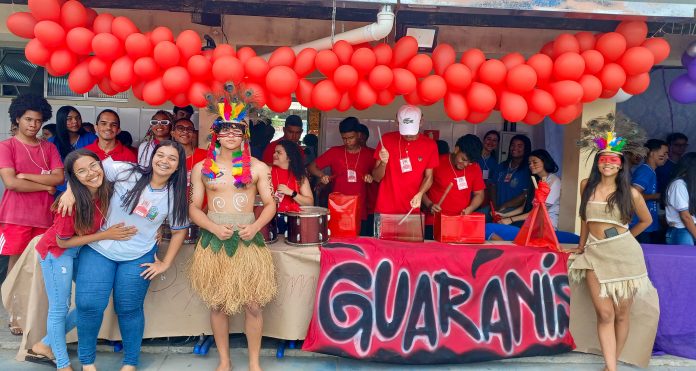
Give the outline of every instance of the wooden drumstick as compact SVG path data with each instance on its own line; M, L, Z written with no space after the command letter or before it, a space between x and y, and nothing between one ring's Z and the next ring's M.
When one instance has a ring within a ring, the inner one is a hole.
M451 189L453 185L452 183L449 183L446 189L437 204L438 207L442 206L441 205L444 201L448 193Z
M380 143L382 148L385 148L382 140L382 135L380 126L377 126L379 139Z
M533 184L535 189L538 189L538 186L537 181L534 176L531 176L532 182Z
M401 225L415 209L416 208L411 208L407 214L401 219L397 225Z

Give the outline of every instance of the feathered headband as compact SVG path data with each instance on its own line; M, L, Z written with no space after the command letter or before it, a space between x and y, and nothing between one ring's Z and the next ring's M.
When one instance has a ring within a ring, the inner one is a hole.
M211 142L208 148L208 155L202 166L202 174L209 179L214 179L224 175L216 162L217 155L216 150L221 146L218 140L219 132L228 124L235 130L239 130L243 139L241 148L233 153L231 172L235 180L235 187L241 188L251 183L252 179L250 168L251 157L248 143L249 137L249 128L244 120L250 111L255 110L254 92L250 89L243 91L232 83L227 82L224 87L224 93L220 96L206 94L207 106L209 111L219 117L211 124Z
M646 139L646 132L640 125L621 113L615 115L610 113L605 116L595 118L589 121L585 127L581 129L581 138L578 142L578 146L590 150L590 155L596 152L623 154L629 153L643 158L647 153L643 145Z

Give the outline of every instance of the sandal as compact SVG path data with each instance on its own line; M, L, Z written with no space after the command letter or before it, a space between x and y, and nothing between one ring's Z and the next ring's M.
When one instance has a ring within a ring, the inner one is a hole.
M11 334L17 336L22 336L23 334L23 330L22 328L18 326L14 326L10 324L8 324L8 327Z
M57 365L54 359L49 358L48 356L37 353L30 349L26 351L29 354L25 356L25 361L26 361L39 364L48 365L53 367L57 367Z

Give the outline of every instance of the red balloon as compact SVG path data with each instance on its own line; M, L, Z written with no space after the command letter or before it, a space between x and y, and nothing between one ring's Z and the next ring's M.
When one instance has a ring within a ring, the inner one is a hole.
M462 94L449 92L445 98L444 105L445 111L450 118L456 121L461 121L467 118L469 111L467 103L465 98Z
M216 95L220 95L225 94L226 90L225 89L224 83L220 82L216 80L211 80L210 83L210 91L211 91ZM263 105L259 105L260 108ZM265 104L265 99L264 101L264 106Z
M298 101L302 106L310 108L313 107L312 102L312 97L311 97L314 86L311 82L303 78L299 80L298 87L295 93Z
M108 13L102 13L95 18L93 22L92 28L95 34L104 33L111 33L112 29L112 23L115 17ZM101 85L107 85L101 82L100 82Z
M265 81L268 91L277 96L288 96L297 89L299 80L294 70L290 67L281 65L281 66L272 67L267 74Z
M93 28L93 24L95 20L98 15L96 11L94 9L90 8L86 8L87 16L87 18L85 26L87 28Z
M604 66L604 57L599 51L595 50L587 50L580 55L583 57L585 64L585 73L594 75L598 73Z
M352 102L350 96L348 92L346 92L342 94L341 99L337 107L336 108L337 111L344 112L351 108Z
M201 53L202 42L198 33L192 30L183 30L178 36L176 40L176 44L183 59L186 61L193 56L198 55Z
M602 83L603 89L612 91L617 90L623 86L626 81L626 74L622 67L615 63L609 63L601 70L598 76Z
M583 89L583 96L581 99L582 102L591 102L599 98L602 92L602 83L598 78L593 75L583 75L578 81Z
M112 87L111 82L108 77L104 77L101 81L98 82L98 86L101 91L105 94L111 96L112 96L118 93L118 91L117 91Z
M468 67L461 63L454 63L447 67L444 73L444 77L450 91L453 92L462 92L471 85L472 78L472 74Z
M125 44L125 48L126 52L131 59L136 60L142 57L150 56L152 52L152 45L149 38L143 34L139 33L133 33L126 38Z
M249 59L257 55L256 54L256 53L252 48L248 47L241 47L237 52L237 56L242 63L244 63Z
M166 69L178 65L180 60L180 55L179 50L173 42L169 41L162 41L154 47L153 55L154 59L162 69Z
M628 48L635 47L641 45L645 40L647 36L648 32L648 28L646 23L642 21L623 21L616 27L616 32L624 36Z
M143 97L145 102L153 106L157 106L161 105L167 101L169 97L165 89L161 77L146 83L143 89Z
M377 104L382 106L386 106L391 104L394 100L395 96L390 90L386 89L377 93Z
M92 51L92 41L95 35L92 31L86 28L82 27L77 27L72 29L67 33L66 38L66 44L68 48L73 52L79 55L89 55Z
M88 69L89 73L97 80L102 80L109 73L111 66L111 61L106 61L101 59L97 57L91 57L89 60Z
M34 32L37 39L45 46L49 48L57 48L61 46L65 41L65 32L61 25L55 22L47 20L39 21L34 28Z
M287 111L290 107L292 100L290 95L282 95L278 96L273 94L269 94L268 98L267 103L268 108L275 112L281 113ZM286 65L282 67L287 67Z
M113 35L109 33L98 33L92 40L92 48L96 56L106 60L114 60L123 55L124 51L122 45L118 39Z
M115 17L112 23L112 32L121 42L125 42L128 37L132 34L141 32L129 18L123 16Z
M340 63L338 58L334 52L330 50L322 50L317 53L315 60L315 64L317 69L326 77L331 78L334 72L338 67Z
M375 54L376 60L377 65L389 65L392 59L393 53L391 46L385 43L380 43L372 49Z
M567 52L557 57L554 63L553 75L556 80L576 80L581 77L585 70L585 62L582 56L579 54L571 52Z
M529 60L525 63L535 70L537 77L538 81L543 81L548 80L551 76L553 68L553 61L548 55L544 54L536 54L529 58Z
M287 66L292 68L294 66L296 58L295 53L290 47L284 46L280 47L273 51L268 61L268 65L272 68L276 66Z
M312 102L316 108L322 111L329 111L337 107L341 99L341 95L331 80L323 80L316 84L312 92Z
M333 80L336 87L340 92L344 92L353 87L358 83L359 78L358 73L354 67L350 65L340 65L336 70L333 75Z
M114 61L110 69L110 76L111 81L121 86L130 86L135 78L134 69L134 64L132 60L127 56L123 56Z
M539 54L542 54L551 57L553 57L554 43L554 41L549 41L551 42L548 42L540 49Z
M180 93L171 97L170 101L176 106L181 107L183 107L189 105L189 101L187 97L187 93Z
M621 57L626 50L627 43L625 38L620 34L616 32L610 32L603 35L598 39L595 47L604 57L606 62L611 62L615 61Z
M505 81L507 70L504 64L499 60L495 59L491 59L484 62L481 66L478 72L478 79L482 82L489 85L498 85Z
M163 26L159 26L153 30L150 34L150 40L153 45L157 45L162 42L167 41L173 43L174 41L174 36L171 30L167 27Z
M375 54L372 49L366 48L358 48L353 54L351 58L350 64L356 69L359 74L364 75L369 74L377 64L377 60Z
M629 48L622 56L619 63L623 68L627 75L631 76L649 72L654 64L654 56L650 50L641 46Z
M31 14L27 12L17 12L10 15L7 19L6 23L8 30L17 36L28 39L33 39L35 36L34 32L34 28L37 22Z
M605 99L609 99L613 97L617 94L618 90L618 89L616 90L603 90L600 96L600 98Z
M474 81L466 94L466 98L469 108L474 111L481 112L489 112L495 107L497 100L495 92L492 88L485 84Z
M213 61L224 56L232 56L236 57L236 53L235 48L228 44L220 44L214 49L213 54Z
M558 106L566 106L575 104L579 102L583 96L583 88L578 82L569 80L565 80L557 82L551 84L551 93L556 101Z
M419 97L417 89L415 89L410 93L403 96L404 99L408 104L416 106L427 105L427 103L423 102Z
M61 6L61 2L54 0L28 0L28 7L32 14L34 18L38 21L45 20L60 21Z
M551 119L558 124L565 124L569 123L579 116L582 112L582 106L581 102L576 104L562 107L558 107L556 111L550 115Z
M594 49L596 41L594 34L586 31L582 31L575 34L575 36L578 42L580 53L585 51Z
M473 48L474 49L469 49L462 54L460 61L463 64L468 67L472 74L472 76L476 76L479 68L486 60L485 54L479 49Z
M33 39L28 42L25 48L25 55L28 61L34 64L41 66L45 66L48 62L51 55L51 51L47 48L37 39Z
M553 57L556 58L565 53L569 52L576 53L580 53L580 46L577 38L573 35L566 33L558 35L554 41L553 48Z
M531 110L529 110L527 114L522 120L525 123L529 125L535 125L539 123L543 120L545 116L535 112Z
M75 54L66 49L59 49L54 51L51 55L50 62L49 62L56 74L56 76L62 76L68 73L74 68L77 63L77 58Z
M660 63L666 59L669 55L670 51L670 46L667 41L662 38L650 38L643 42L642 46L650 50L654 57L654 64L656 65Z
M210 91L210 88L204 84L200 82L194 82L189 89L188 94L188 99L190 103L197 107L204 107L207 105L207 101L204 96Z
M380 91L386 89L391 85L393 81L394 75L391 69L384 65L378 65L369 73L368 81L373 88L377 91Z
M454 49L451 45L442 43L438 45L434 50L432 55L433 63L435 69L435 73L439 75L443 76L445 72L449 66L455 63L456 57L456 53Z
M409 36L402 36L396 43L394 47L393 54L392 63L391 61L393 67L402 67L407 65L411 58L415 57L418 52L418 44L417 40L413 37Z
M133 95L139 100L143 101L142 91L146 82L144 81L139 81L133 85L132 88Z
M375 104L377 100L377 95L371 87L365 80L360 80L353 90L351 88L350 95L352 102L353 100L353 105L356 109L361 110L367 109Z
M96 82L96 81L90 74L88 68L88 61L84 61L76 66L70 73L68 79L68 85L70 89L74 92L78 94L83 94L88 92L92 89Z
M231 80L234 83L240 83L244 76L244 67L241 61L235 57L229 56L223 56L223 57L216 59L212 67L212 73L215 80L223 83Z
M341 64L350 64L352 53L353 55L353 46L345 40L337 40L333 46L332 51L337 55L338 59Z
M482 122L486 120L490 115L492 111L483 112L471 111L466 119L466 121L473 124L477 124Z
M506 78L506 85L512 92L521 93L529 92L536 86L537 78L535 70L527 64L519 64L508 71Z
M503 92L501 96L500 107L501 114L504 119L508 121L513 122L521 121L527 115L528 109L527 103L523 97L517 94L512 93L508 92Z
M254 56L246 61L244 65L244 69L246 73L250 80L260 82L265 82L267 73L270 69L269 65L264 58L258 56Z
M415 90L417 86L417 80L413 74L408 70L400 68L395 68L392 70L393 74L393 79L392 86L395 93L403 95L409 94Z
M421 78L429 75L432 70L433 66L432 60L428 55L424 54L418 54L409 61L407 65L407 69L413 73L417 78Z
M199 54L194 56L190 58L186 66L189 72L193 78L201 80L207 79L212 76L212 70L213 66L208 59L204 56Z
M650 83L650 77L649 73L645 73L641 74L627 77L626 81L622 88L626 93L633 95L641 94L649 87Z
M148 81L154 79L160 75L160 68L152 57L142 57L134 62L134 72L140 79Z
M431 103L436 102L444 97L447 92L447 84L444 78L438 75L430 75L422 80L418 87L418 93L421 98L426 102Z
M187 69L181 66L174 66L165 71L162 78L163 86L169 93L174 94L182 93L187 91L191 83L191 79Z
M307 76L315 70L315 59L318 52L313 48L306 48L299 52L295 61L294 69L298 76L303 77Z
M525 63L525 59L523 55L517 52L513 52L506 55L501 58L501 60L508 70L514 67Z
M552 113L556 110L556 103L552 95L548 92L544 90L538 89L534 89L529 98L529 110L537 113L543 116L546 116Z

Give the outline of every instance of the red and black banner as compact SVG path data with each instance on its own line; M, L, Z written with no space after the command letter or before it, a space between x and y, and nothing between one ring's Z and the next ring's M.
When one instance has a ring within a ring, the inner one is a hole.
M325 244L321 251L321 268L314 311L303 350L382 362L415 364L476 362L505 358L556 354L572 350L575 346L569 330L569 310L570 294L567 275L567 258L565 254L542 249L506 245L458 246L436 243L410 243L368 239L352 239Z

